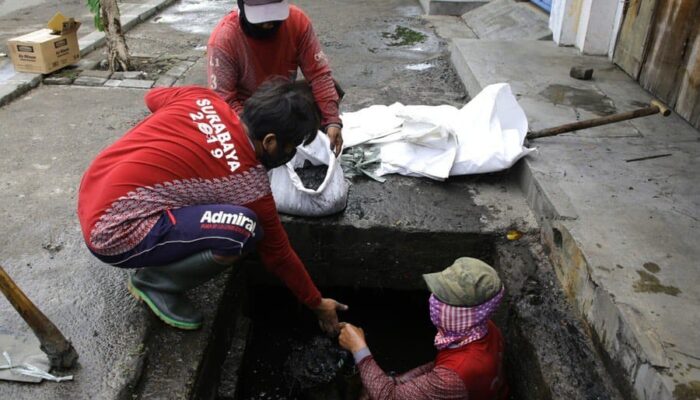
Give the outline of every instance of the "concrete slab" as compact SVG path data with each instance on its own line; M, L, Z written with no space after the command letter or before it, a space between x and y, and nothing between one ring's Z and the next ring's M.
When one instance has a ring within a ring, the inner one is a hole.
M513 0L495 0L485 5L461 15L466 24L474 31L478 38L484 39L503 40L543 39L552 37L548 25L549 15L529 2L517 2Z
M426 14L433 15L444 15L459 16L469 11L487 4L490 0L420 0L421 5Z
M83 76L81 75L74 80L74 85L85 86L101 86L109 79L105 78L88 76Z
M119 87L130 88L145 89L149 89L153 87L154 81L152 80L129 79L124 79L120 84Z
M592 328L592 332L619 370L619 376L639 399L671 399L692 392L700 379L700 337L695 334L700 327L700 291L695 283L700 280L700 270L696 267L700 252L696 233L700 227L700 192L696 184L700 178L700 134L675 114L668 118L654 116L534 141L539 151L524 160L521 173L523 186L531 206L539 216L543 235L563 287ZM472 94L491 83L509 82L535 129L613 112L626 111L645 105L652 97L606 59L579 55L575 50L542 41L485 41L456 39L452 47L454 64ZM590 65L596 70L592 81L580 81L567 76L572 65ZM672 156L635 162L626 160L663 153ZM577 102L570 93L586 93ZM557 90L569 94L553 95Z

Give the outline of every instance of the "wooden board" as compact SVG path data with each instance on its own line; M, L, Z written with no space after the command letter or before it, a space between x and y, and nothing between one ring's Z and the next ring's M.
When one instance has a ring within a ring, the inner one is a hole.
M614 54L613 61L618 65L634 79L638 79L644 59L647 46L651 32L651 28L655 10L657 5L657 0L629 0L627 7Z
M650 91L671 107L675 107L689 60L689 56L695 41L693 35L697 35L697 26L700 19L700 0L666 0L659 2L652 28L652 34L648 47L648 52L643 64L639 80L642 86Z
M681 116L689 121L696 128L700 129L700 23L695 23L696 27L694 35L694 41L690 41L688 45L688 60L682 73L678 99L676 103L676 110Z

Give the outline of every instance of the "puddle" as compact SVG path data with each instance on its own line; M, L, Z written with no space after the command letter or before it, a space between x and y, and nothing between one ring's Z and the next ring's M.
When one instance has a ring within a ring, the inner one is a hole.
M564 85L554 84L549 86L541 92L539 94L554 103L580 108L602 116L616 113L617 109L610 98L599 92L592 90L580 89Z
M184 32L206 35L210 35L217 23L227 14L236 8L235 1L227 0L183 0L178 5L169 8L159 15L151 20L151 23L161 23L170 25L175 29Z

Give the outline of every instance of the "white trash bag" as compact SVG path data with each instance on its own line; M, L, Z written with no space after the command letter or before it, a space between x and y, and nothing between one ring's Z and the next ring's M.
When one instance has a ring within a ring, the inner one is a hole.
M340 212L346 208L349 185L344 176L343 171L330 146L330 141L326 135L319 132L313 142L305 146L298 146L296 154L292 160L283 166L270 170L269 175L273 195L279 212L296 216L313 217L325 216ZM304 166L305 161L309 161L313 166L328 165L327 171L324 180L316 190L306 188L295 170Z

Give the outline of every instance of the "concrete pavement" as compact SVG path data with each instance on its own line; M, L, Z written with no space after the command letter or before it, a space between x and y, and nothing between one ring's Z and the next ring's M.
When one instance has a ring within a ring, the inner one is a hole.
M700 133L674 114L667 118L653 116L533 141L539 151L520 162L521 184L538 219L560 281L567 294L589 324L601 347L611 359L621 381L640 399L676 399L697 398L700 379L700 337L696 333L700 328L699 247L700 193L697 183L700 179ZM651 100L651 96L605 58L582 56L574 49L557 47L554 43L543 41L454 39L452 46L452 61L470 93L476 93L490 83L508 82L525 110L532 130L642 107ZM573 65L595 67L593 81L578 81L567 75ZM630 160L668 153L664 158L635 161Z

